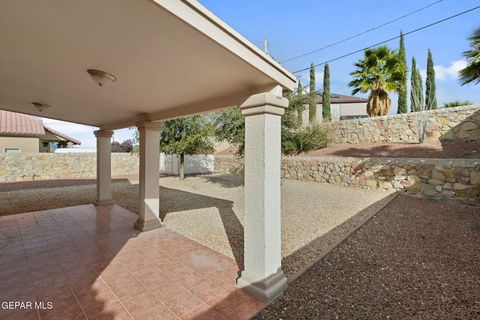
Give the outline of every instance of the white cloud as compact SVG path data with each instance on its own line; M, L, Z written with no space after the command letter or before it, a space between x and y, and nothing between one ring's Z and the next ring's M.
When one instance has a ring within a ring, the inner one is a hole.
M47 126L52 128L55 130L60 131L66 134L69 134L66 132L79 133L85 133L89 132L90 133L97 129L97 128L90 126L82 125L63 121L44 118L42 118L43 123Z
M94 135L94 131L98 128L91 126L89 126L73 123L57 120L46 118L40 118L43 122L43 124L55 130L81 141L81 148L96 148L96 139ZM113 138L118 141L123 141L128 139L132 139L133 135L132 131L128 129L122 129L118 130L115 130Z
M467 66L467 62L464 60L459 60L451 62L450 66L447 67L442 65L435 65L434 67L436 80L443 81L453 80L457 80L458 79L459 71ZM423 80L427 79L426 78L426 70L422 69L420 72Z
M307 93L308 91L309 93L310 74L308 70L297 75L297 79L301 82ZM315 74L315 81L317 89L322 87L323 79L324 74L323 71L316 71Z
M43 124L55 130L81 141L81 147L96 147L96 141L93 132L98 129L95 127L78 124L57 120L46 118L41 118Z

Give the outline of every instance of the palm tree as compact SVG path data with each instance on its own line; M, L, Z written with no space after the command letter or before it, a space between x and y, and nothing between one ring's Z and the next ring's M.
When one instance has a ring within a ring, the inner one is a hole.
M357 69L350 74L355 78L349 84L353 89L352 94L354 95L359 92L365 93L370 92L367 105L367 111L370 116L381 116L387 114L391 106L391 100L388 95L388 92L402 90L403 86L405 74L400 56L396 50L391 50L386 46L382 46L376 48L366 49L364 53L364 58L354 63Z
M464 85L468 83L472 83L479 84L480 82L480 26L474 32L470 38L467 39L471 41L471 50L465 51L464 54L468 61L468 66L461 70L460 71L460 82Z

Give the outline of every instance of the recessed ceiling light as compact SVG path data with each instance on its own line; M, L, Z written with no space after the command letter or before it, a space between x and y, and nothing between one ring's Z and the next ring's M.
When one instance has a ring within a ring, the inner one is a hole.
M95 82L101 87L108 84L112 83L116 81L116 77L113 75L104 71L95 69L88 69L87 71L88 73Z

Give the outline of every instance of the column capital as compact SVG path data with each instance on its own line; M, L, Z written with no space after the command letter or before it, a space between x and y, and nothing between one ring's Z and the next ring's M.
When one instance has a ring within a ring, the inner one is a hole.
M161 131L162 130L164 126L164 122L163 121L159 122L147 121L138 121L140 122L136 122L135 125L138 129L140 129L144 128L153 130L157 131Z
M100 130L102 129L94 131L95 137L112 137L114 132L111 130Z
M283 115L285 110L288 106L288 99L283 97L279 96L272 92L266 92L253 95L246 99L240 106L243 115L248 116L260 114L264 114Z

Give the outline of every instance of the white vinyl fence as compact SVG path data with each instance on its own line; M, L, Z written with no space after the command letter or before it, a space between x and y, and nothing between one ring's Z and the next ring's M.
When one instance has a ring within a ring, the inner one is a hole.
M185 174L197 174L213 172L214 170L214 155L185 155ZM176 155L168 155L161 153L160 156L160 173L168 175L179 175L179 157Z

